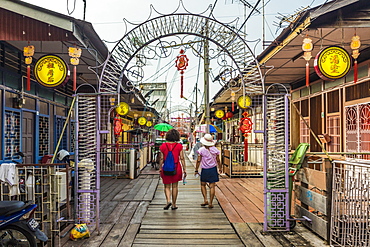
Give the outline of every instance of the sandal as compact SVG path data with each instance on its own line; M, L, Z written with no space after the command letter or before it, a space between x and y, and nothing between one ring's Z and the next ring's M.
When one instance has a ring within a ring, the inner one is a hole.
M215 207L211 204L207 206L209 207L207 208L211 208Z
M167 210L169 209L169 208L172 204L171 202L169 203L162 209Z
M201 204L202 208L203 207L209 204L207 200L206 202Z
M178 209L178 207L171 207L172 210L174 210Z

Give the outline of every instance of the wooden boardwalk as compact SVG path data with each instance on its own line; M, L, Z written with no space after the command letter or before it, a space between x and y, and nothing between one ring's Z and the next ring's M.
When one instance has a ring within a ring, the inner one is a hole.
M201 208L202 199L199 182L193 175L193 164L187 159L187 166L189 173L186 186L179 182L179 196L177 204L178 210L162 210L166 202L164 196L163 187L157 171L148 166L138 178L133 180L101 177L101 204L100 211L101 215L100 236L95 229L91 229L91 238L72 242L68 237L62 238L56 246L74 247L81 246L93 247L98 246L106 247L125 246L251 246L271 247L288 246L326 246L323 240L298 223L293 232L264 233L262 229L263 215L263 188L261 178L231 178L224 177L217 183L216 198L213 209Z

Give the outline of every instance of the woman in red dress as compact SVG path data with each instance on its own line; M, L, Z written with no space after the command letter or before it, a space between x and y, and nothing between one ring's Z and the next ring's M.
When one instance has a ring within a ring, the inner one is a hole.
M164 186L164 192L166 197L167 203L163 210L168 210L170 206L172 210L177 210L176 202L178 194L178 182L183 179L183 172L186 177L186 168L183 149L183 145L179 143L180 139L180 135L178 131L174 129L170 129L167 133L165 138L167 142L163 143L160 147L161 154L160 163L160 175L162 179ZM165 175L162 169L163 165L168 153L171 149L176 167L176 174L172 176ZM172 196L172 201L170 200Z

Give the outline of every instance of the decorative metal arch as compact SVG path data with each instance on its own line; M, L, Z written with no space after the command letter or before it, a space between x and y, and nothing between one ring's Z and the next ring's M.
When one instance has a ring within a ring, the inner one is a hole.
M263 81L259 65L252 51L246 42L233 28L214 19L204 16L192 14L171 14L154 18L146 21L128 32L119 42L115 47L109 57L104 64L99 83L99 93L117 93L121 88L126 91L135 86L135 82L126 80L131 74L140 77L140 71L128 68L129 62L137 55L139 51L153 42L169 36L178 35L194 35L210 41L217 45L224 53L226 53L236 66L233 70L242 81L239 86L245 89L245 94L263 94ZM165 43L160 41L158 49L153 51L159 56L165 56L168 49Z
M194 35L216 44L219 49L217 52L227 55L235 67L228 65L221 76L227 78L226 85L230 85L230 90L243 90L243 94L264 94L264 83L259 64L247 43L233 28L209 17L187 13L185 14L171 14L149 19L131 30L121 39L107 59L100 67L102 71L99 80L99 87L97 95L89 96L81 96L76 111L80 130L87 130L84 136L79 137L79 141L94 140L94 145L86 146L85 150L79 147L77 160L81 157L91 158L96 155L94 170L90 176L91 183L78 188L76 192L78 196L78 208L83 208L83 215L79 216L92 224L96 223L99 228L99 209L100 167L100 144L107 136L109 132L109 113L113 102L119 102L120 90L129 91L138 86L135 81L129 80L130 75L141 76L139 69L128 68L130 61L139 54L139 51L145 48L150 49L149 44L159 40L159 44L151 51L162 58L168 56L168 42L160 40L173 35ZM80 185L82 167L77 164L76 179ZM82 121L87 113L90 117L88 121ZM238 78L238 84L233 80ZM114 96L118 101L113 101Z

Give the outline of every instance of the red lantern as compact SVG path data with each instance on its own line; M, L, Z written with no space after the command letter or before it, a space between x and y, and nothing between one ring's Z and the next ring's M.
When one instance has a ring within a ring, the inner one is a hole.
M355 34L352 38L351 45L352 52L352 56L354 59L354 83L356 83L358 78L358 64L357 59L360 54L359 51L360 45L361 47L360 37Z
M245 112L244 112L239 125L239 129L243 134L244 138L245 136L244 143L244 161L248 161L248 142L247 138L249 133L251 133L252 127L253 124L251 120L248 116L249 116L249 113Z
M185 51L182 49L181 48L180 53L182 55L177 56L176 62L176 65L175 65L180 72L181 75L180 80L181 84L180 88L181 92L180 93L180 97L183 98L183 77L184 71L188 65L188 62L189 60L185 54L184 56Z
M225 116L227 119L232 118L233 117L233 113L231 112L227 112Z
M114 119L114 133L117 137L118 136L121 134L122 130L122 121L117 115Z

